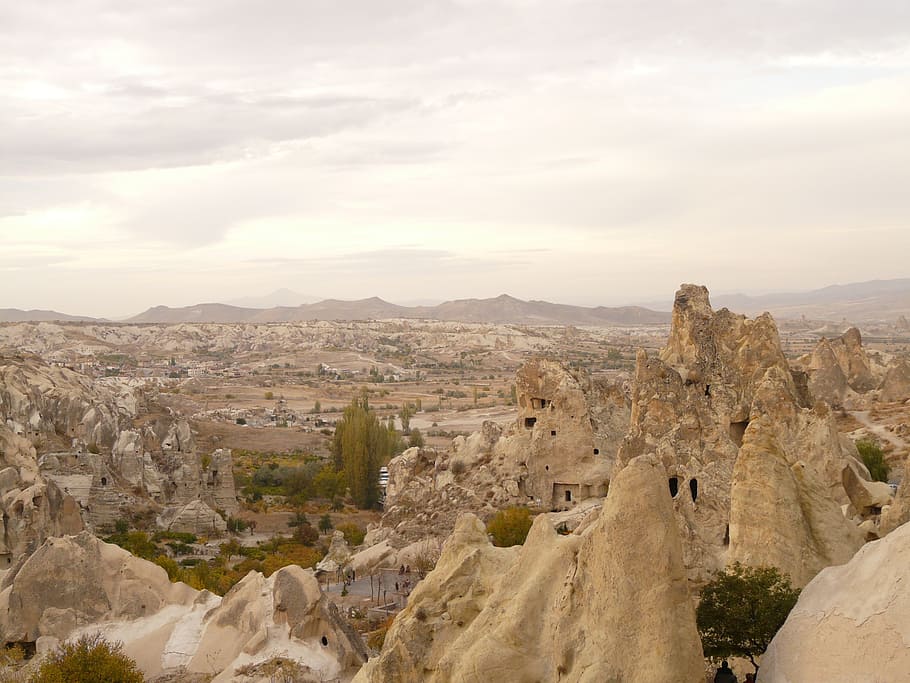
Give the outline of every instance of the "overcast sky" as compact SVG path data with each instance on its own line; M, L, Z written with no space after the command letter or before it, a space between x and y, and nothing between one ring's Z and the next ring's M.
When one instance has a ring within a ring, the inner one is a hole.
M910 8L908 0L357 0L154 0L0 2L0 307L44 308L89 315L126 315L156 304L177 306L267 293L281 287L322 297L355 298L377 295L396 302L499 295L593 305L670 298L680 281L706 283L714 293L794 290L910 274Z

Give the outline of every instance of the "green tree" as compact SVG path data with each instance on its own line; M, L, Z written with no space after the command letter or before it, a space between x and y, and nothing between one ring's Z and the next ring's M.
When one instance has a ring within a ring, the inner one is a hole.
M748 658L758 673L755 657L764 652L796 603L800 591L791 586L789 578L773 567L750 567L735 563L725 571L716 573L713 580L704 587L697 611L697 622L705 655L709 657L722 657L739 656Z
M342 418L337 424L332 446L336 470L343 470L346 474L347 486L356 505L363 509L375 507L379 499L379 468L390 459L399 440L394 428L389 428L381 424L374 412L370 410L367 397L365 393L358 399L354 399L350 405L346 407Z
M314 406L311 412L315 414L320 413L322 409L320 400L316 400L314 404Z
M85 635L76 641L64 643L59 650L49 656L30 680L30 683L143 683L144 679L135 662L123 654L119 643L109 643L98 633L91 635Z
M523 544L532 525L532 519L529 509L522 507L510 507L496 513L487 524L487 532L491 535L493 544L499 547L507 547Z
M413 406L409 402L405 402L402 406L399 416L401 421L402 433L406 435L410 433L410 420L414 413L415 412Z
M318 526L321 533L325 533L333 528L333 524L330 515L327 513L320 518Z
M863 462L869 471L873 481L887 482L890 474L890 469L884 458L884 454L879 444L871 440L865 439L856 442L856 446Z

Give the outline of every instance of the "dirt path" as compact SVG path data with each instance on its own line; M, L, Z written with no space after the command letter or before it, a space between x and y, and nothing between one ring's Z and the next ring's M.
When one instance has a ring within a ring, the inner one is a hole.
M848 411L852 416L867 429L892 445L895 449L902 450L910 448L910 445L900 437L889 431L885 426L876 423L871 420L869 411Z

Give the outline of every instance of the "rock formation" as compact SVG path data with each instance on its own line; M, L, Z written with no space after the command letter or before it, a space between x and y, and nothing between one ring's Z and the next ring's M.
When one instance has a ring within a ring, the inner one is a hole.
M401 680L479 682L506 675L510 681L626 681L632 683L704 680L703 660L672 506L665 490L666 472L656 458L637 458L615 477L601 514L580 532L560 537L545 516L538 516L522 548L492 548L478 519L468 514L460 518L454 533L446 543L436 568L420 583L388 633L381 654L358 673L355 683Z
M47 364L36 357L0 357L0 422L6 423L15 434L37 441L56 441L68 444L74 438L88 444L110 444L115 440L121 428L127 427L137 411L137 400L134 392L125 385L115 380L109 382L95 381L68 368Z
M803 586L824 567L847 562L863 543L863 536L854 524L844 517L839 505L832 499L814 468L789 456L776 437L769 417L765 416L750 425L734 467L731 500L728 561L736 561L749 565L771 565L788 574L795 586ZM845 471L854 472L849 466Z
M519 413L515 423L505 428L488 421L478 433L454 439L451 451L439 453L428 449L410 449L389 464L389 481L383 525L397 531L399 545L423 538L429 528L444 536L452 529L458 513L470 511L486 517L509 505L528 505L545 511L571 509L584 500L606 496L618 446L628 425L629 404L621 388L570 370L555 361L534 358L519 369L516 382Z
M5 571L37 547L49 536L80 532L83 526L76 501L61 491L53 482L45 480L39 473L34 449L28 440L14 434L5 425L0 425L0 515L0 571Z
M668 486L677 514L689 576L696 584L707 580L712 572L722 569L733 556L763 562L760 556L763 548L750 545L772 531L732 534L731 508L746 509L751 505L774 512L769 518L752 520L754 524L774 525L776 516L791 514L789 510L776 511L809 499L821 506L807 515L827 517L837 503L849 502L841 480L844 467L856 465L854 448L840 439L830 408L823 404L809 408L808 397L783 356L775 323L767 313L752 320L723 309L714 313L705 287L684 284L676 295L671 332L666 346L655 359L640 351L637 361L632 398L631 426L618 454L621 463L641 454L656 453L669 473ZM756 458L777 456L781 467L795 467L799 461L813 472L803 478L806 485L785 501L779 500L774 490L750 478L763 476L760 468L748 467L739 472L740 486L734 487L734 465L743 447L748 443ZM821 553L810 565L820 568L826 558L845 558L856 549L852 533L834 534L846 544L842 548ZM732 497L745 496L738 506ZM764 456L761 448L773 449ZM763 501L748 498L762 495Z
M760 678L777 683L801 683L805 681L895 681L906 680L910 665L910 525L904 525L883 539L866 545L847 564L822 570L803 590L798 602L762 659Z
M879 400L883 402L902 402L910 400L910 363L905 359L897 359L888 368L882 382L879 396Z
M159 528L176 532L190 533L200 536L222 536L227 530L227 525L224 519L214 510L201 500L196 499L181 507L169 507L157 518L156 522Z
M0 637L4 643L23 642L36 643L40 652L60 641L87 631L100 631L110 639L123 641L125 653L135 659L147 677L165 672L221 674L214 680L232 680L235 667L269 659L281 654L296 658L328 679L358 666L366 659L362 642L323 595L313 574L296 566L284 567L267 579L253 571L222 598L168 580L165 570L86 533L46 541L14 574L5 578L0 595Z

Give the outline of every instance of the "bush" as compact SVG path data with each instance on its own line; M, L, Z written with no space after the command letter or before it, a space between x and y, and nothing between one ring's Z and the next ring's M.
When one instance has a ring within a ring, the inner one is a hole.
M529 509L521 507L511 507L496 513L487 525L487 531L492 537L493 544L499 547L509 547L523 544L532 525L532 519Z
M884 454L878 443L870 440L860 440L855 444L863 462L869 471L873 481L887 482L889 477L890 469L884 459Z
M31 683L143 683L144 679L135 662L122 654L120 643L108 643L100 634L84 635L75 642L64 643L57 652L48 657L31 680Z
M345 539L349 546L354 547L361 545L363 543L365 536L365 530L353 522L347 522L349 523L339 524L336 528L337 530L342 531Z

